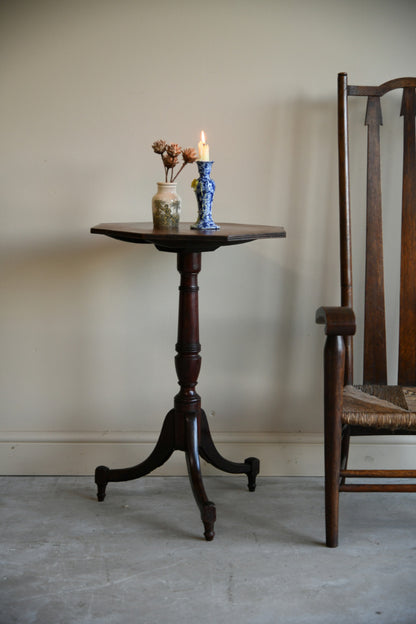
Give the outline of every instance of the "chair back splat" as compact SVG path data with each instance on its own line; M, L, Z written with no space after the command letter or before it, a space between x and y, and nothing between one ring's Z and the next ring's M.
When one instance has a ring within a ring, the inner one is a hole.
M403 385L416 385L416 255L415 251L416 231L416 154L415 131L416 99L415 85L404 87L401 112L404 122L403 175L401 249L400 307L399 360L398 384Z

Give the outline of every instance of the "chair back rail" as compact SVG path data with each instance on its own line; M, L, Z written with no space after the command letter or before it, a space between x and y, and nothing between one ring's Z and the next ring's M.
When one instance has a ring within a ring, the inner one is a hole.
M340 271L341 293L341 306L353 308L352 258L351 247L351 221L350 198L348 130L348 105L347 74L338 74L338 123L339 165L339 201L340 219L339 223L340 231ZM344 381L345 385L353 384L353 343L352 336L344 337L345 345L345 358Z

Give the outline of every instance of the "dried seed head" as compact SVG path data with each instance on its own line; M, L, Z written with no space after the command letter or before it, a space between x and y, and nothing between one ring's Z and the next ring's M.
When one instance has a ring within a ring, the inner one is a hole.
M165 152L166 148L166 142L163 140L157 140L159 141L155 141L152 145L153 151L158 154L162 154Z
M191 148L187 148L182 151L182 153L183 159L185 163L192 163L196 161L198 157L195 149Z

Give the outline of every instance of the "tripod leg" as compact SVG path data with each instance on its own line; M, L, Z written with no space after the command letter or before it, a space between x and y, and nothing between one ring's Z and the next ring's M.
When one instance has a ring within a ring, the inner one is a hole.
M203 483L200 466L198 450L198 431L196 414L191 415L187 415L185 419L186 435L187 448L185 452L189 477L194 496L201 513L201 518L204 525L204 536L207 541L212 541L215 535L214 529L214 525L216 518L216 509L214 503L208 500Z
M166 462L172 454L174 450L174 417L175 413L173 409L166 415L158 441L154 449L147 459L137 465L131 467L120 469L111 469L105 466L98 466L95 471L95 482L97 486L97 495L98 501L104 501L106 487L109 482L119 482L133 480L139 478L148 474Z
M259 459L252 457L246 458L244 463L233 462L224 458L218 451L215 446L211 436L205 412L201 409L201 437L199 449L200 456L206 461L215 467L225 472L236 474L246 474L248 478L248 485L249 491L254 491L256 487L256 478L259 472Z

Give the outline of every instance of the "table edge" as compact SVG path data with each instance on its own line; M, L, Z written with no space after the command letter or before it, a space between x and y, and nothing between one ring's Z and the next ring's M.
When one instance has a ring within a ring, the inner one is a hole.
M185 243L189 245L200 243L216 245L223 245L240 242L248 242L260 239L286 238L286 232L283 226L274 226L258 224L219 223L220 227L226 228L233 227L243 227L264 229L265 231L241 233L224 233L219 230L192 230L188 233L177 231L153 230L146 231L128 231L120 226L136 226L140 230L140 226L150 226L150 222L115 222L111 223L104 223L98 224L90 229L91 233L105 235L122 241L146 244L154 244L160 241L175 243ZM191 222L183 222L182 226L190 226ZM271 228L273 228L273 231L266 231Z

